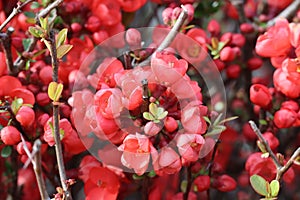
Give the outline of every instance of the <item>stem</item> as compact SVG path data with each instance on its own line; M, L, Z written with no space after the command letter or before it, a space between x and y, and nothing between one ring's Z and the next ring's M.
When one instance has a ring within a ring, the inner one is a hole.
M47 192L45 184L42 173L42 168L41 147L42 142L38 139L34 142L33 149L33 153L35 153L34 158L33 166L39 189L41 197L42 200L50 200L49 196Z
M46 8L42 10L38 13L37 18L44 17L48 15L51 11L53 9L60 5L63 1L64 0L57 0L47 6Z
M2 45L3 45L3 49L6 57L6 62L8 69L9 74L14 75L16 75L18 71L14 68L12 55L11 48L11 35L14 31L14 28L10 27L9 26L6 33L0 33L0 37Z
M278 169L277 168L276 180L278 180L279 181L287 170L290 168L295 161L300 155L300 147L298 147L298 148L293 154L290 159L289 159L285 165Z
M192 175L191 167L190 165L186 167L187 179L187 185L185 193L183 194L183 198L184 200L188 200L189 193L192 185L193 180Z
M271 157L275 164L278 170L279 169L282 167L282 166L278 160L276 156L271 149L267 141L263 136L261 132L253 121L250 120L249 123L253 131L255 132L259 139L265 147L267 151Z
M281 18L289 18L294 15L299 8L300 6L300 0L296 0L292 3L280 13L274 18L267 23L267 27L273 26L275 24L276 20L277 20Z
M178 33L183 25L188 16L188 12L186 8L183 6L182 5L182 10L176 22L166 37L159 46L154 52L152 55L151 55L145 60L138 65L143 66L145 66L149 64L150 62L151 56L157 52L159 52L163 50L169 46L175 38Z
M0 28L0 33L6 25L17 15L21 12L22 8L28 4L29 3L35 0L27 0L27 1L21 4L18 4L16 8L13 9L13 10L7 18L1 25Z
M67 200L71 200L72 198L67 186L66 181L66 175L63 158L62 147L60 138L59 117L59 105L55 104L53 106L53 115L54 125L53 123L54 129L54 139L56 144L55 147L57 161L60 178L61 183L62 187L65 192ZM58 82L58 66L59 66L57 57L56 44L55 39L55 35L53 30L50 31L50 35L51 53L50 51L52 64L53 69L53 73L52 78L54 82Z

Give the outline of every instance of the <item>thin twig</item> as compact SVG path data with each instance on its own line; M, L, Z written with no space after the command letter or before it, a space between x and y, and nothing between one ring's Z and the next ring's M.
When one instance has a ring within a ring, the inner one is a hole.
M63 1L64 0L57 0L47 6L46 8L42 10L38 13L37 18L44 17L48 15L53 9L60 5Z
M281 18L285 18L287 19L294 15L300 7L300 0L296 0L292 3L280 13L274 18L272 20L268 21L267 26L268 27L270 27L274 25L276 21L277 20Z
M66 200L71 200L72 198L67 186L66 181L67 180L66 175L64 163L63 159L62 146L60 138L59 117L59 105L55 104L53 106L54 132L55 148L58 167L60 178L61 184L64 191L66 195ZM53 73L52 78L54 82L58 82L58 69L59 65L57 57L56 44L55 39L55 35L53 30L50 31L51 58L53 70Z
M14 31L14 28L10 27L9 26L6 33L0 33L0 39L3 46L4 54L5 52L6 62L9 74L14 75L18 74L17 73L17 70L15 68L13 64L13 61L11 49L11 35Z
M32 152L35 152L33 159L34 158L33 166L39 189L41 197L42 200L50 200L50 198L47 192L44 179L42 173L42 166L41 149L41 144L42 144L40 140L38 138L34 143Z
M0 33L6 25L17 15L21 12L22 8L31 2L35 0L27 0L27 1L21 4L18 4L16 8L13 9L13 10L3 23L1 24L0 29Z
M265 147L267 151L271 157L275 164L278 170L279 169L282 167L282 166L278 160L276 156L271 149L267 141L263 136L261 132L253 121L250 120L249 123L253 131L255 132L259 139Z
M285 173L292 165L295 161L300 155L300 147L298 147L298 148L293 154L290 158L285 165L278 169L277 168L276 180L278 180L278 182Z
M149 64L150 62L151 56L155 54L157 52L159 52L163 50L169 46L173 41L183 25L188 16L188 12L186 8L183 6L182 5L182 10L179 16L174 25L168 34L159 46L154 52L154 53L145 60L138 65L143 66L144 66Z
M189 193L191 189L193 181L192 173L190 164L189 166L186 167L186 171L187 175L186 174L187 178L187 185L185 193L183 194L183 198L184 200L188 200Z

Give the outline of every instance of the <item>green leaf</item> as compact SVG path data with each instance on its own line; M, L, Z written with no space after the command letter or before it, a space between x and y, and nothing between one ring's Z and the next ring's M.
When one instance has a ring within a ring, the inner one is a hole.
M185 193L187 189L187 183L188 185L187 180L183 180L181 183L180 188L183 193Z
M57 102L59 99L61 95L63 88L63 84L55 82L51 82L48 87L48 95L49 97L52 101Z
M144 119L151 121L155 120L154 116L150 113L148 112L144 112L143 115Z
M149 105L149 109L150 113L154 116L157 116L158 110L158 108L156 104L154 103L150 103Z
M58 33L56 43L56 47L58 48L60 46L65 43L67 36L68 29L66 28L63 29Z
M66 54L72 49L73 45L66 44L59 46L57 49L57 58L59 59L61 58Z
M271 193L271 197L277 197L280 189L280 185L278 180L272 180L270 184Z
M39 18L42 29L46 30L48 32L49 29L48 26L49 28L48 23L48 18L45 18L41 17Z
M211 122L210 120L207 116L203 116L203 118L210 126Z
M10 146L6 146L2 149L1 153L1 157L6 158L10 156L12 152L12 147Z
M32 41L32 39L30 38L26 38L28 39L23 39L22 42L23 46L25 51L28 51L31 43Z
M153 170L149 172L147 176L151 178L155 177L156 175L155 171Z
M236 116L234 116L232 117L227 118L223 120L218 124L223 124L227 122L232 121L240 117Z
M40 50L34 53L33 56L33 57L37 57L41 55L46 52L46 49L41 49L43 50Z
M262 177L258 175L253 175L250 177L250 181L251 185L256 192L261 195L266 197L267 196L269 195L268 191L269 183Z
M25 11L24 14L27 18L35 18L35 16L36 16L34 12L31 12Z
M20 108L23 104L23 99L21 98L18 98L14 99L11 105L11 108L14 114L16 114Z
M42 28L38 26L32 27L33 26L29 27L29 30L27 31L31 32L29 33L35 37L39 38L42 37L44 32Z
M144 179L144 178L143 174L142 176L136 175L138 174L133 174L132 177L134 180L140 180Z
M163 119L168 115L168 111L164 111L164 112L158 115L157 118L158 120L162 120ZM163 109L162 107L161 109Z
M48 41L44 39L40 40L43 42L44 42L44 43L49 51L52 52L51 50L51 46L49 42L50 41ZM51 54L51 56L52 56L52 55Z
M223 113L219 114L217 118L214 120L213 125L214 126L218 126L216 125L220 124L221 119L223 114L221 114Z
M260 119L259 122L259 124L263 125L267 125L268 124L266 120L262 119Z
M37 2L32 2L31 6L29 7L32 9L36 9L40 7L41 5Z
M30 67L31 60L27 60L25 64L25 70L28 70Z

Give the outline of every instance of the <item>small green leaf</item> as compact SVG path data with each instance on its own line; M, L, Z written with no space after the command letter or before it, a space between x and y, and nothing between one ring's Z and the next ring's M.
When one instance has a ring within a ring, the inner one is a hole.
M155 120L154 116L150 113L148 112L144 112L143 115L144 119L151 121Z
M49 30L48 25L48 18L45 18L41 17L39 18L42 29L46 30L48 33L48 28Z
M250 177L250 181L251 185L256 192L261 195L267 197L269 195L268 191L267 187L268 189L269 184L264 178L258 175L253 175Z
M203 116L203 118L210 126L211 122L210 120L207 116Z
M25 11L24 14L27 18L35 18L35 14L36 13L32 12Z
M150 103L149 105L149 109L150 113L154 116L157 116L158 110L158 108L156 104L154 103Z
M268 124L266 120L262 119L260 119L259 122L259 124L263 125L267 125Z
M187 189L187 183L188 185L187 180L183 180L181 183L180 188L183 193L185 193Z
M232 117L227 118L223 120L218 124L223 124L227 122L232 121L240 117L236 116L234 116Z
M32 2L31 6L29 7L32 9L36 9L40 7L41 5L37 2Z
M155 171L153 170L149 172L147 176L151 178L155 177L156 175Z
M18 98L14 99L11 105L11 108L14 114L16 114L20 108L23 104L23 99L21 98Z
M271 193L271 197L277 197L280 189L280 185L278 180L272 180L270 184Z
M158 115L157 118L158 120L162 120L163 119L168 115L168 111L164 111L164 112Z
M136 175L138 174L133 174L132 177L134 180L140 180L144 179L144 178L143 174L142 176Z
M52 101L57 102L59 99L61 95L63 88L63 84L54 82L51 82L48 87L48 95L49 97Z
M57 58L59 59L61 58L66 54L72 49L73 45L66 44L59 46L57 49Z
M266 147L265 146L262 142L258 140L257 143L258 148L259 148L262 153L267 153Z
M41 49L43 50L40 50L34 53L33 56L33 57L37 57L41 55L46 52L46 49Z
M67 36L68 29L66 28L63 29L58 33L56 43L56 47L58 48L60 46L65 43Z
M223 113L219 114L215 120L214 119L213 126L219 125L223 114L221 114Z
M30 26L28 30L30 33L31 34L35 37L39 38L43 36L43 29L40 28L42 27L37 26L33 27L32 25L31 28Z
M30 67L31 60L27 60L25 64L25 70L28 70Z
M32 41L32 39L30 38L26 38L28 39L23 39L22 42L23 46L25 51L28 51L31 43Z
M12 152L12 147L10 146L6 146L2 149L1 153L1 157L6 158L10 156Z
M51 46L49 42L49 41L46 40L42 38L42 40L40 41L44 42L44 43L49 51L51 52L49 53L53 52L51 50ZM51 54L51 56L52 56L52 55Z

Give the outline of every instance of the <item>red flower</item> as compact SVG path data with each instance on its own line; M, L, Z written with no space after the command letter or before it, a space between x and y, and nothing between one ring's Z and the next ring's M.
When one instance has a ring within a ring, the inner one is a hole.
M20 122L21 125L25 127L29 127L34 123L35 119L35 113L33 109L27 106L22 106L18 111L16 115L16 119Z
M108 169L104 167L94 167L89 170L89 178L87 182L86 182L84 186L84 190L86 194L86 199L89 200L112 200L117 199L118 194L120 186L120 182L118 177L115 173Z
M258 37L255 49L258 55L265 57L274 57L283 56L287 54L290 49L291 46L290 41L290 31L289 26L287 20L277 20L275 26L271 27L268 31Z
M126 12L133 12L137 10L143 6L147 1L145 0L118 0L119 4L120 2L121 8L121 9L125 11Z
M267 87L261 84L255 84L251 86L250 91L250 99L252 102L253 103L261 107L266 109L270 106L272 99L272 97Z
M210 187L210 177L207 175L202 175L198 176L194 181L194 185L197 187L197 191L200 192L208 190Z
M291 127L296 120L297 118L297 113L295 111L287 109L281 109L276 112L275 111L273 122L274 120L275 125L279 128L287 128Z
M13 145L17 144L21 141L21 137L20 135L21 133L13 126L7 126L3 128L2 128L0 133L2 142L7 145Z
M218 176L216 180L215 179L212 186L219 190L223 192L226 192L231 191L236 189L237 185L236 181L231 177L225 174L224 175Z
M123 143L118 149L123 152L121 159L123 165L129 168L134 170L136 174L141 175L147 170L150 159L150 152L154 151L154 148L148 137L145 136L138 133L134 134L136 135L129 135L124 139Z
M206 132L207 126L207 125L203 117L207 112L207 107L202 105L201 104L200 102L196 101L194 101L185 106L182 111L181 116L181 122L185 130L189 133L199 134L203 134Z

